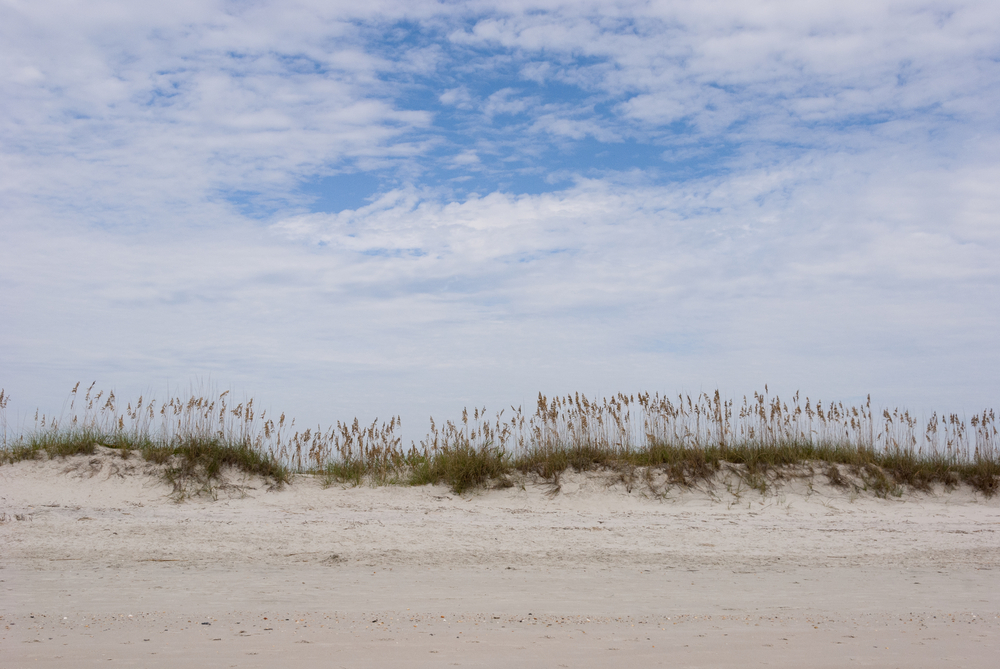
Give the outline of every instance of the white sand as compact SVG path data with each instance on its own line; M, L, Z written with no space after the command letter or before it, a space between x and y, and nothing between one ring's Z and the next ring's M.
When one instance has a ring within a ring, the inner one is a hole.
M301 667L450 666L597 667L630 663L637 666L994 667L1000 651L1000 499L985 500L964 489L885 500L828 487L823 476L784 483L766 497L721 479L713 492L670 490L665 497L594 474L566 476L558 494L542 484L458 496L441 487L325 488L305 477L277 492L258 481L230 480L231 487L178 503L142 462L103 451L97 456L0 466L0 667L127 666Z

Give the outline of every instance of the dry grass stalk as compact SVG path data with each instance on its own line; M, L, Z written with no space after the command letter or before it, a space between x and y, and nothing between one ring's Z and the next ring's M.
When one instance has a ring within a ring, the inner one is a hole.
M612 469L633 482L636 467L662 471L670 484L686 486L711 479L724 465L738 472L749 486L761 490L784 468L822 462L830 482L844 486L843 465L866 487L881 495L898 494L903 485L918 489L967 483L989 496L997 492L1000 473L996 419L991 409L966 420L954 414L934 414L922 424L906 410L873 409L870 396L861 407L801 399L797 392L788 403L765 392L743 397L739 404L718 393L670 397L646 393L591 400L580 394L549 398L539 394L533 415L513 406L490 417L484 408L465 409L459 422L430 420L430 429L423 441L402 445L400 417L367 425L337 422L334 427L299 430L282 413L277 421L256 409L252 399L232 405L226 391L215 397L172 398L162 403L141 398L124 406L113 392L94 391L93 383L80 397L78 383L72 392L68 419L35 415L35 429L9 442L5 419L2 460L86 453L97 444L140 453L147 459L162 462L179 457L175 476L212 478L229 466L284 482L295 472L321 473L328 484L446 483L458 492L486 484L509 485L512 473L532 473L556 483L565 470ZM0 389L0 413L10 398Z

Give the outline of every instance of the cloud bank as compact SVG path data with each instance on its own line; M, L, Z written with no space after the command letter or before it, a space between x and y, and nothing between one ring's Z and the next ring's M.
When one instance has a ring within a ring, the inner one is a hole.
M739 394L764 385L848 399L871 393L889 403L974 410L998 398L997 325L1000 152L1000 9L990 2L857 2L822 8L795 2L613 3L292 3L198 2L151 8L116 2L7 2L0 6L0 231L1 385L13 393L19 412L48 407L76 381L96 379L125 393L185 388L193 379L237 387L312 422L399 412L418 429L425 414L451 415L467 404L530 403L536 392L722 389Z

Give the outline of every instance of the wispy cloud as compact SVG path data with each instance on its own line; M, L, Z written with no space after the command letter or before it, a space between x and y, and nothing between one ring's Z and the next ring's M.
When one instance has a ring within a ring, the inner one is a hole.
M996 110L1000 104L1000 9L992 2L704 3L506 3L372 2L350 7L327 3L179 3L155 8L111 1L82 4L49 1L0 7L0 283L0 385L36 404L84 376L139 389L207 376L253 390L317 419L388 411L447 412L462 403L517 401L541 390L753 388L765 382L841 395L870 392L926 407L936 399L972 408L995 398L1000 362L994 344L1000 244Z

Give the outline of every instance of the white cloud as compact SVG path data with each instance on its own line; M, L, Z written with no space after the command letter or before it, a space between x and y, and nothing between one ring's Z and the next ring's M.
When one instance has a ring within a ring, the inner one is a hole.
M462 109L469 109L473 108L473 100L468 90L463 87L459 87L447 90L439 96L439 100L444 104L458 107Z
M594 5L593 12L565 5L543 14L510 12L505 18L485 18L468 31L454 34L451 39L472 45L500 45L527 53L544 52L550 61L577 54L603 60L607 65L562 67L556 77L611 95L631 98L619 107L626 119L656 126L687 116L708 132L718 132L737 119L752 121L764 114L789 114L788 121L815 121L816 104L798 102L823 99L824 121L843 121L860 114L906 114L934 105L964 101L963 112L983 121L994 107L998 75L996 29L1000 28L1000 13L994 3L839 3L836 7L794 2L751 3L722 2L681 5L631 5L624 21L608 23L609 5ZM526 78L537 78L528 70Z
M529 400L534 392L758 388L762 384L842 396L869 392L925 409L938 400L976 409L997 392L997 256L1000 252L996 111L1000 98L1000 7L991 2L703 3L373 3L5 3L0 10L0 233L0 383L30 409L82 377L140 391L204 377L239 385L311 420L404 411L414 421L471 403ZM299 183L349 168L389 172L388 186L367 205L333 214L307 213ZM503 161L574 185L554 193L499 192L454 198L425 175L458 166L465 177L501 170ZM650 167L545 162L552 152L629 139L670 160ZM263 200L273 213L263 223L244 217L230 200Z
M606 392L641 388L691 389L718 384L740 392L767 380L774 387L842 395L868 392L924 409L939 401L979 404L994 358L983 358L985 336L1000 324L989 304L1000 280L996 267L997 233L970 240L980 210L1000 203L985 186L996 175L993 169L938 170L900 179L901 168L920 155L897 155L864 178L844 169L843 159L822 157L730 178L713 178L665 188L624 181L582 180L568 191L537 195L490 194L460 202L441 200L433 191L396 190L355 211L293 216L273 225L266 237L240 222L176 236L168 230L133 237L64 229L59 239L22 227L2 254L4 367L13 380L99 378L132 388L210 377L264 394L262 398L314 421L402 412L414 432L422 427L424 414L454 411L463 403L529 401L534 390ZM969 215L962 212L966 183L978 183L980 202Z
M468 167L476 165L481 162L479 157L475 151L467 150L455 155L452 159L452 165L455 167Z
M531 101L522 96L518 96L517 92L510 88L503 88L491 94L485 102L483 109L484 113L490 117L499 114L518 114L529 108Z
M200 206L220 190L266 191L270 197L286 194L299 180L348 161L389 161L412 155L419 144L406 135L429 126L431 115L425 112L396 109L389 98L392 91L377 77L388 63L364 49L346 20L314 20L289 24L288 16L219 13L207 6L190 13L123 12L111 18L101 15L102 4L95 13L57 24L27 10L9 12L3 39L5 56L43 74L44 80L29 89L22 83L1 84L0 92L10 103L0 132L6 139L7 153L48 157L43 167L22 176L20 188L59 201L79 213L99 220L117 211L131 221L147 216L140 201L127 206L131 193L142 193L147 208L162 209L167 203Z

